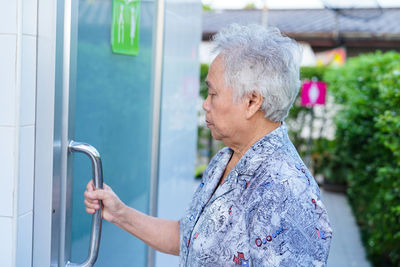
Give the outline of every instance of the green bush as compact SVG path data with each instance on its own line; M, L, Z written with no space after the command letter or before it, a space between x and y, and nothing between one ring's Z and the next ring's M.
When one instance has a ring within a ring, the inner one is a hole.
M354 212L361 229L364 242L370 259L377 266L400 266L400 260L400 99L400 53L390 52L383 54L378 52L373 54L362 55L351 59L341 68L328 70L324 77L335 97L335 102L342 106L336 117L336 133L334 153L335 157L340 160L339 168L349 184L347 192Z
M208 94L208 88L206 82L205 83L208 73L209 65L207 64L201 64L200 67L200 95L203 99L207 99L206 98Z

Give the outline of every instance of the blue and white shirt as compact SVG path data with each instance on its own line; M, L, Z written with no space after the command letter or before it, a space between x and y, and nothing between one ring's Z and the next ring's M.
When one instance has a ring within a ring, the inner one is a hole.
M231 149L226 147L217 153L211 161L185 215L180 221L180 266L286 266L326 266L332 234L326 210L321 200L319 188L314 179L302 161L288 136L285 123L255 143L239 161L226 178L224 184L217 186L233 153Z

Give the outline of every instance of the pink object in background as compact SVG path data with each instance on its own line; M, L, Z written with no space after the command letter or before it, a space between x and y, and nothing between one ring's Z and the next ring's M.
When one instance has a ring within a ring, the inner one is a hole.
M313 106L318 104L323 105L325 104L327 85L325 82L315 81L305 81L302 86L301 95L301 105L304 106Z

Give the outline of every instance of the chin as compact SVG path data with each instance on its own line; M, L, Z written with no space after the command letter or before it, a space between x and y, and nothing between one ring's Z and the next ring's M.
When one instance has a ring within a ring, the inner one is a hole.
M214 132L210 130L211 131L211 135L213 139L217 140L221 140L217 137L219 136L216 136Z
M220 141L222 140L222 136L214 134L212 131L211 134L213 138L214 139Z

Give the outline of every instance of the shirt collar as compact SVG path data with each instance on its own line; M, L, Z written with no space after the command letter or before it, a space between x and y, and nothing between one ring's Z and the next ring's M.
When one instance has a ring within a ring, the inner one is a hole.
M227 147L221 150L215 159L219 164L210 164L213 168L208 169L206 175L210 179L205 189L208 194L202 194L200 201L205 205L206 203L211 202L223 195L229 192L236 187L238 183L243 184L242 189L238 193L242 192L248 186L249 178L253 176L255 172L268 156L273 153L287 141L285 141L288 137L285 123L278 127L278 128L264 136L251 146L251 147L242 157L227 177L224 184L218 189L218 185L221 177L232 155L233 150Z
M252 176L259 167L266 157L270 155L283 145L287 136L287 130L286 125L283 121L280 126L260 139L250 147L250 148L243 156L236 165L234 169L238 175L247 175ZM230 150L231 154L234 151Z

